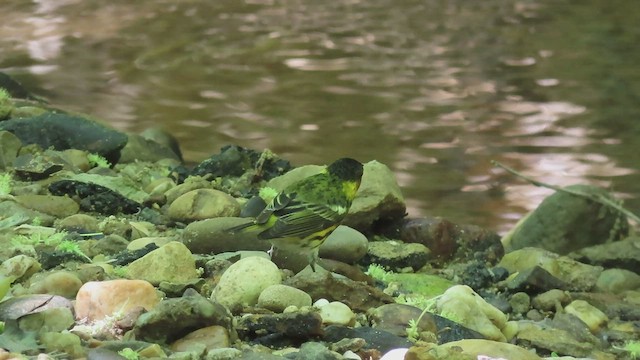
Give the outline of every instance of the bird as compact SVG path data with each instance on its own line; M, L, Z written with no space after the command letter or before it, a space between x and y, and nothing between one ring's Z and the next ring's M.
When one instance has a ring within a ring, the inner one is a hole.
M352 158L340 158L326 167L319 173L298 181L288 186L274 197L272 201L250 222L226 230L231 233L239 233L256 232L258 240L269 240L273 247L277 248L308 252L311 269L315 272L315 266L318 261L318 248L340 224L347 214L359 188L364 170L362 163Z

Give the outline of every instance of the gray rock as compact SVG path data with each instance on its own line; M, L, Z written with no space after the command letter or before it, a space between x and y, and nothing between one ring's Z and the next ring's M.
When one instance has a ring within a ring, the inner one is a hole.
M301 345L300 349L291 359L298 360L341 360L344 358L336 352L330 350L324 345L320 343L316 342L308 342Z
M176 161L181 161L180 157L171 149L160 144L154 141L135 134L128 134L128 140L121 152L121 157L119 160L120 163L128 163L136 161L154 162L165 159L172 159Z
M99 221L94 217L87 214L75 214L66 217L57 223L57 227L64 230L74 232L87 232L92 233L99 232Z
M369 229L373 223L379 220L390 220L402 218L406 212L406 208L405 201L394 175L387 166L374 160L365 164L361 185L350 209L343 223L355 229L365 232Z
M268 241L259 241L255 235L242 233L229 233L227 229L247 222L252 220L245 218L223 217L193 222L186 226L182 234L181 240L193 253L202 254L229 252L244 250L255 250L266 251L272 246Z
M50 215L62 218L75 214L79 211L79 205L71 198L63 196L46 195L28 194L23 195L18 195L14 198L18 203L30 209L45 213Z
M523 292L519 292L514 294L513 294L509 300L510 306L511 304L512 312L516 314L523 314L529 311L530 304L531 300L528 294Z
M544 311L555 311L560 309L571 301L571 298L568 292L557 289L554 289L540 294L534 297L531 302L532 307L539 310Z
M57 308L53 308L37 313L26 315L17 320L20 328L25 331L35 331L39 333L48 332L61 332L70 329L75 323L75 319L71 309L64 307Z
M629 227L626 216L611 208L602 204L583 197L561 192L557 192L545 199L535 210L520 221L502 240L506 250L511 251L527 247L539 247L563 255L585 247L619 239L627 235ZM597 187L582 185L567 186L568 189L616 201L606 190Z
M20 139L10 132L6 131L0 131L0 169L5 169L12 165L18 154L18 152L22 146Z
M329 235L323 244L319 247L319 256L323 258L327 258L340 261L351 264L356 262L366 255L368 247L368 239L362 233L347 226L340 225Z
M190 222L194 221L220 217L232 217L240 215L240 206L234 198L227 194L221 191L212 189L196 189L188 192L182 195L172 202L168 209L168 215L173 220L185 222Z
M582 249L569 255L572 258L585 263L602 266L608 268L616 268L625 269L640 274L640 237L636 236L631 236L622 240L594 246Z
M295 306L299 308L305 306L311 306L312 300L310 296L303 291L290 286L280 284L277 284L266 287L260 294L257 303L257 305L275 312L281 312L290 306Z
M411 267L414 271L419 269L425 265L429 259L430 253L429 249L424 245L417 243L411 243L409 244L398 241L391 240L387 241L374 241L370 243L368 251L363 262L366 264L377 264L395 271Z
M636 290L640 289L640 275L630 271L622 269L606 269L601 274L596 283L596 290L601 292L618 294L628 290Z
M519 322L519 330L516 336L516 344L521 346L532 347L545 350L549 352L555 352L561 355L568 355L576 357L588 357L594 349L594 345L580 341L573 336L570 332L563 330L540 325L532 323Z
M195 261L191 253L185 245L179 242L173 241L147 254L128 265L128 275L132 278L145 280L155 285L163 281L174 283L185 282L200 277L195 266Z

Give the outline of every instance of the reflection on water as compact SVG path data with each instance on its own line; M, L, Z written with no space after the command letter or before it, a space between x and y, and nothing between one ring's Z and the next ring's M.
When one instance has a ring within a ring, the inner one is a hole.
M325 163L346 155L366 161L374 158L391 166L404 190L411 215L439 215L504 231L550 192L530 185L489 165L493 158L536 178L557 185L589 183L612 188L627 199L628 207L637 209L640 183L635 167L638 162L640 83L635 60L639 54L636 12L626 10L630 3L614 0L602 5L600 1L496 1L384 0L321 2L307 0L139 1L88 2L79 0L4 0L0 5L5 20L0 26L0 68L62 107L93 114L126 131L140 131L151 126L162 126L179 138L186 158L197 162L230 142L259 149L267 147L298 164Z

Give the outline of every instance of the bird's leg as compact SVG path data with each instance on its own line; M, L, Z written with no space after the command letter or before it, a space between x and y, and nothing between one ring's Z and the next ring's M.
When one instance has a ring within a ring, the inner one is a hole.
M309 264L313 272L316 272L315 265L319 262L318 249L319 248L314 248L316 249L312 249L309 253Z
M266 251L269 256L270 260L273 257L274 247L275 246L271 245L270 249Z

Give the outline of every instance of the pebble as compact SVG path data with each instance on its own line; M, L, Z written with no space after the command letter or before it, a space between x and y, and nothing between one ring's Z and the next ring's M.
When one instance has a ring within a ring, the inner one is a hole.
M311 305L312 301L311 297L303 291L290 286L279 284L275 284L266 288L260 293L257 304L258 306L277 312L283 312L287 307L292 306L299 308Z
M75 297L82 285L82 283L78 276L74 273L69 271L58 271L46 275L40 279L33 282L27 291L32 294L40 294L59 295L71 299Z
M319 307L320 315L322 319L323 324L328 325L336 325L353 326L355 323L355 315L348 305L338 301L334 301L323 305Z
M211 218L224 217L231 217L240 215L240 207L237 201L232 197L224 192L212 189L196 189L188 192L182 195L170 204L168 211L168 215L172 220L184 222L189 222Z
M597 333L600 329L604 327L608 321L608 317L601 311L597 308L591 305L587 302L583 300L574 300L568 305L564 308L566 312L573 315L577 317L588 326L589 330L593 333Z
M106 281L85 283L80 289L76 297L75 309L76 317L80 319L86 318L90 322L110 316L119 311L125 312L130 309L140 306L148 310L153 309L160 301L155 289L149 282L142 280L135 280L119 279Z
M161 247L132 262L128 267L128 274L132 278L145 280L153 284L158 284L164 281L172 283L182 283L199 277L198 271L196 270L195 261L191 253L185 245L176 241L172 241Z
M211 350L221 348L226 348L230 346L230 340L228 331L223 326L215 325L198 329L188 334L170 345L171 351L182 352L197 351L201 348L208 352Z
M220 279L212 294L211 299L218 302L223 305L233 312L238 312L243 306L252 306L256 305L261 292L268 287L282 282L282 277L278 268L274 263L267 259L259 257L248 257L238 261L230 266L223 274Z
M327 258L351 264L355 263L361 259L366 255L368 247L368 240L365 235L356 230L344 225L340 225L329 235L323 244L319 247L319 256L322 258Z

